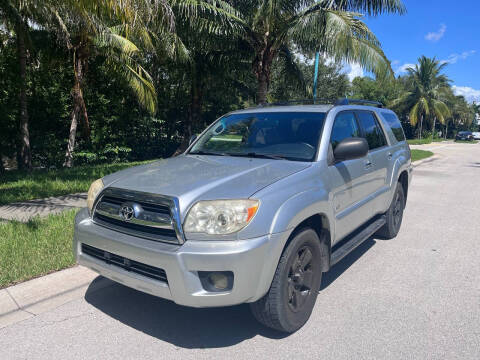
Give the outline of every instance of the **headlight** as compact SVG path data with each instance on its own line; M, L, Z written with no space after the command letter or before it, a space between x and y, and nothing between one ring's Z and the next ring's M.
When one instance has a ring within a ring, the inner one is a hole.
M202 233L220 235L233 233L239 231L247 225L255 215L259 206L259 200L252 200L246 199L244 200L225 200L203 201L197 202L190 210L186 218L184 229L185 233Z
M87 206L89 210L90 214L91 214L94 202L96 198L99 193L104 187L104 185L102 179L97 179L99 180L94 181L91 185L88 192L87 202Z

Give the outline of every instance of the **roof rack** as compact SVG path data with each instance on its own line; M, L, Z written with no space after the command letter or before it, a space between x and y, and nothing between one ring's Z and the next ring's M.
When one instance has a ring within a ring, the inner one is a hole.
M258 107L283 106L294 105L320 105L331 104L331 105L335 104L336 100L328 99L298 99L300 100L279 101L281 102L267 103L259 104Z
M383 104L380 102L368 100L358 99L354 99L342 98L344 99L339 99L335 102L334 106L347 105L355 104L362 105L368 105L377 106L381 108L383 107Z
M332 105L336 106L357 104L360 105L364 105L377 106L381 108L383 107L383 104L380 102L368 100L356 99L341 98L336 100L328 99L303 99L286 101L271 103L267 103L259 104L258 107L284 106L293 105Z

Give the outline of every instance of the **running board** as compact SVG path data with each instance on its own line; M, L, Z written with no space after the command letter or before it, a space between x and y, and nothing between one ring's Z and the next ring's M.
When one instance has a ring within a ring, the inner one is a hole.
M331 267L337 263L371 236L378 230L386 223L386 219L384 215L383 215L371 223L358 233L349 239L343 244L332 252L331 259Z

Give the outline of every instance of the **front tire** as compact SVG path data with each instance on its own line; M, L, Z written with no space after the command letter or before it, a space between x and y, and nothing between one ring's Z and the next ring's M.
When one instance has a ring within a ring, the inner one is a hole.
M303 326L309 318L313 309L320 287L322 272L322 262L320 242L317 233L308 227L296 234L281 256L270 288L267 294L262 298L250 305L254 317L264 325L279 331L290 333L294 332Z
M403 213L405 206L405 199L404 192L402 184L398 181L396 188L394 196L391 204L389 208L385 214L386 220L386 224L382 228L377 231L376 235L382 238L387 239L391 239L397 236L401 226L403 217Z

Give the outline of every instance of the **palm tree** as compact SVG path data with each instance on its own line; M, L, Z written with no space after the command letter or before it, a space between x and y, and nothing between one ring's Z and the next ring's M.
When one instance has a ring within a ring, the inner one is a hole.
M88 138L90 130L87 109L82 92L89 59L97 55L102 55L110 65L114 67L118 73L124 77L135 94L140 104L151 113L156 113L156 93L150 75L141 65L139 59L140 51L133 39L147 46L152 46L152 38L147 26L150 22L169 27L173 20L170 7L164 0L128 0L119 2L103 0L66 0L63 5L54 10L55 16L55 29L58 39L65 45L72 57L74 78L72 90L73 106L71 114L71 124L64 164L65 167L72 167L78 122L82 120Z
M412 126L416 126L420 117L419 138L422 138L423 121L425 117L431 124L433 121L432 132L435 132L435 124L437 120L441 123L445 125L445 118L451 115L448 107L443 100L449 90L449 80L447 76L441 73L447 64L445 62L441 62L435 58L428 58L423 56L418 59L418 64L413 68L407 68L409 81L411 85L412 90L406 92L393 102L394 104L407 103L409 110L409 120Z
M275 1L271 0L228 0L222 1L213 0L204 2L213 4L224 21L227 31L244 39L253 54L252 69L257 81L257 103L266 103L273 61L277 57L284 57L293 52L294 47L299 51L308 54L318 51L336 60L342 60L359 63L367 70L375 72L385 68L390 69L390 64L381 49L378 41L375 36L361 20L362 15L357 12L363 12L369 15L376 15L387 12L404 14L405 8L400 0L294 0Z

